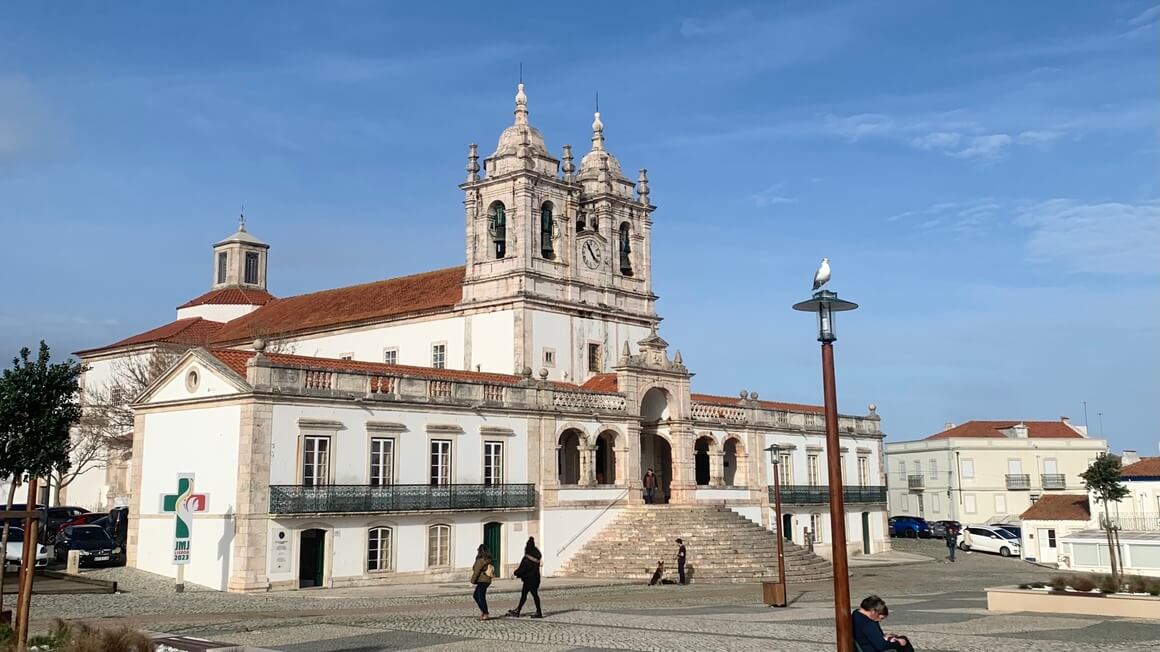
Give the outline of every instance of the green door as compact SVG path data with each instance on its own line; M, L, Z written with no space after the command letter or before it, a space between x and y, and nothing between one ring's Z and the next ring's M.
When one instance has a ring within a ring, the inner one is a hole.
M484 543L491 552L496 577L501 577L502 559L501 549L502 531L502 524L497 522L484 524Z
M861 515L862 528L863 550L863 554L870 554L870 529L869 512L862 512Z

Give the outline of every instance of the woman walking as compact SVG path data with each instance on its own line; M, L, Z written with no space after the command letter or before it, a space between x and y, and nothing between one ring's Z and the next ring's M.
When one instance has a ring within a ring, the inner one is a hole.
M481 612L479 620L489 620L489 615L486 594L494 575L494 569L490 549L482 544L478 547L476 560L473 566L470 582L475 586L473 598Z
M514 574L522 583L521 597L518 606L506 613L511 616L518 617L530 593L532 597L537 611L530 617L535 618L543 618L541 603L538 593L541 577L542 554L537 548L533 538L529 537L525 547L525 554Z

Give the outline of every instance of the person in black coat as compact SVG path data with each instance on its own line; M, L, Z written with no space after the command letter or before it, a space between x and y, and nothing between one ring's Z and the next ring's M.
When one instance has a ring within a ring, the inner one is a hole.
M854 610L851 615L855 641L863 652L885 652L889 651L914 652L914 648L907 637L883 633L880 623L889 615L889 610L884 600L875 595L870 595L862 601L859 609Z
M535 545L534 538L529 537L525 547L525 554L513 575L522 581L521 597L517 607L507 612L509 616L518 617L526 601L529 594L532 596L537 612L530 617L535 618L542 618L543 616L538 590L541 578L542 554Z

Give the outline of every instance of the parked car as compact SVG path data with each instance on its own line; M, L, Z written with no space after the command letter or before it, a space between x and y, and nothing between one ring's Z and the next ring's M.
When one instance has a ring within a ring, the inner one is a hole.
M993 526L1009 531L1017 537L1020 541L1022 538L1021 526L1016 524L1001 523Z
M85 525L90 524L97 520L108 516L108 512L88 512L86 513L80 514L70 520L63 523L57 528L57 532L67 527L75 525Z
M102 527L116 543L122 547L125 547L127 539L127 529L128 507L115 507L110 510L108 514L92 521L91 524Z
M931 538L932 535L930 526L923 517L903 516L897 516L889 518L890 535L897 537L924 538Z
M965 551L976 551L996 553L1004 557L1014 556L1021 556L1021 540L1014 534L1002 528L993 526L970 526L964 529L964 533L959 535L958 542L959 548ZM969 545L965 533L969 532Z
M937 538L945 538L948 527L953 525L956 528L961 529L961 525L958 521L952 520L940 520L938 521L929 522L931 529L932 537Z
M21 528L9 526L8 541L4 553L4 567L19 567L23 556L24 536L24 530ZM35 557L35 563L36 567L45 567L48 563L48 552L46 546L38 544Z
M61 526L67 522L82 514L89 513L89 510L80 507L70 506L58 506L48 508L46 518L42 530L46 544L52 544L55 540Z
M76 550L80 551L80 565L125 565L124 548L116 543L102 527L90 524L65 527L59 534L53 551L57 562L66 562L69 551Z

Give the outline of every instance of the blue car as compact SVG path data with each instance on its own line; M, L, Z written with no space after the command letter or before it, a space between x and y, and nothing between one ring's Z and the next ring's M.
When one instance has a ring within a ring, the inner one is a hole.
M894 537L923 538L931 538L932 534L930 526L924 518L908 516L897 516L889 518L890 535Z

